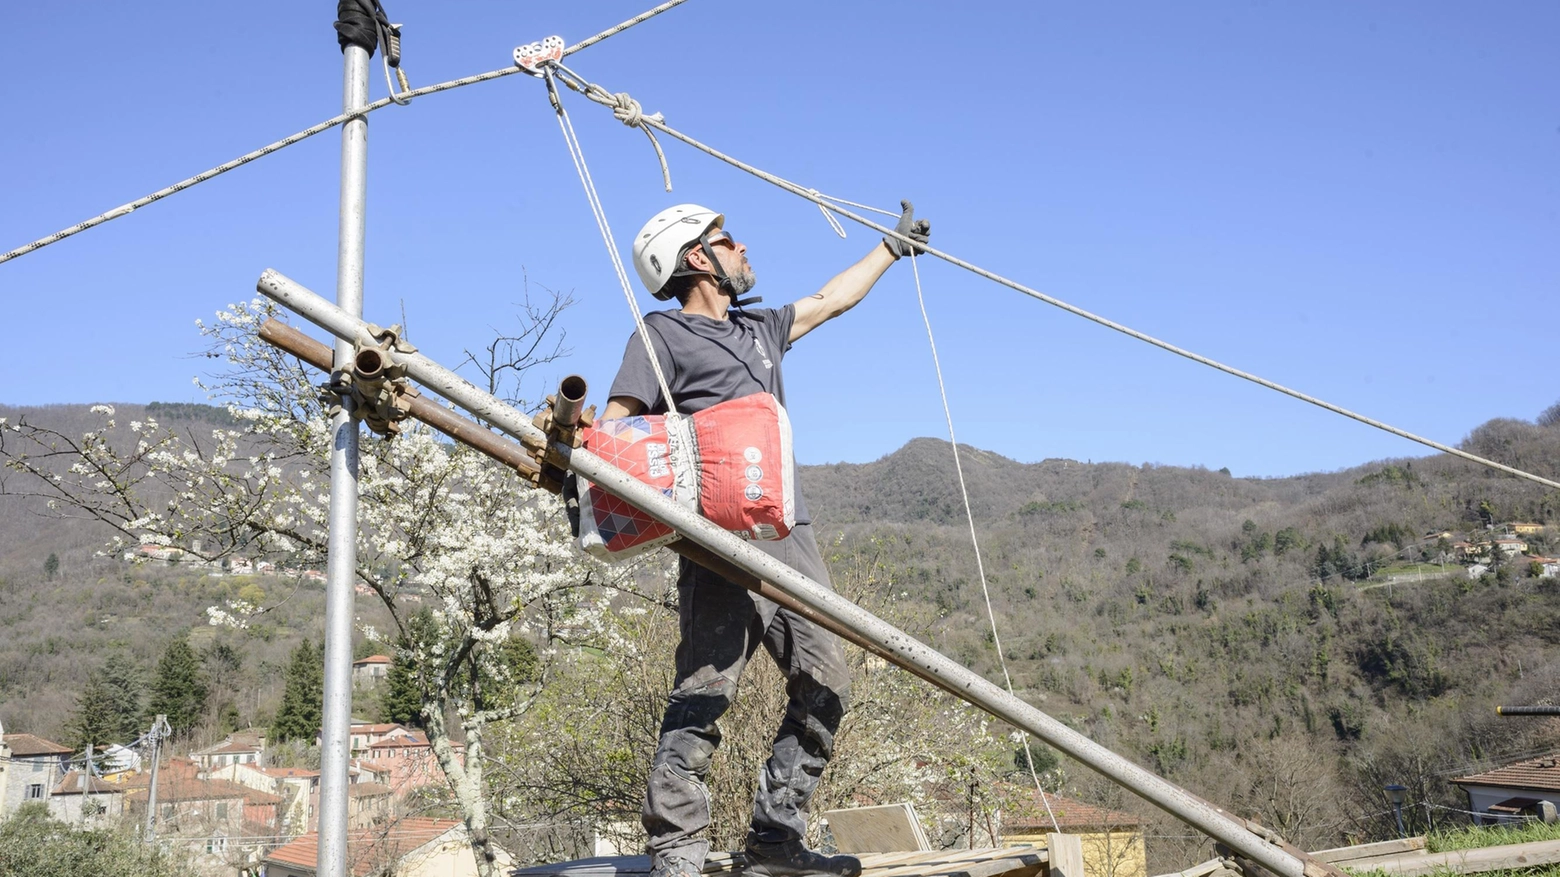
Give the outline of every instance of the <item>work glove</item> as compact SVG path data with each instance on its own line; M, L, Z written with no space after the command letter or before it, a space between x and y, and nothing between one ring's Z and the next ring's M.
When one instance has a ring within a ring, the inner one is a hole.
M926 219L914 219L914 207L910 200L901 200L903 212L895 228L896 232L910 238L919 244L924 244L928 242L930 230L930 222ZM911 253L911 246L903 241L892 237L885 237L884 242L896 260ZM913 251L917 254L924 253L924 248L916 247Z

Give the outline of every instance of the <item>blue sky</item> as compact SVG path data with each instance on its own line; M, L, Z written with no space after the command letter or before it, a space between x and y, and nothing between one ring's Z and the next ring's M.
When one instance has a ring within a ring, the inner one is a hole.
M1552 50L1560 12L1554 3L1117 4L849 2L690 3L569 59L575 71L666 115L669 124L752 163L825 192L886 207L913 197L943 249L1070 302L1194 350L1438 440L1454 442L1492 416L1531 417L1560 397L1554 364L1560 260L1560 57ZM14 5L0 15L1 166L0 251L16 247L336 114L342 86L330 2ZM370 118L367 318L388 324L407 314L413 342L449 365L510 322L526 283L571 293L578 303L562 320L573 355L541 379L579 371L603 399L632 323L539 83L517 75L379 111ZM340 139L335 130L79 236L0 266L8 329L0 353L0 403L199 400L196 320L249 295L267 266L333 296ZM1227 466L1237 475L1285 475L1421 453L1417 446L1174 357L931 259L921 269L961 440L1008 456ZM898 265L859 308L801 342L785 362L801 462L871 461L917 436L946 434L908 265ZM806 296L876 242L866 229L839 241L811 205L668 141L675 193L664 194L649 144L594 104L565 96L620 242L656 209L687 200L719 208L750 251L768 305ZM507 66L513 46L556 33L572 43L643 10L650 0L550 4L389 0L414 86Z

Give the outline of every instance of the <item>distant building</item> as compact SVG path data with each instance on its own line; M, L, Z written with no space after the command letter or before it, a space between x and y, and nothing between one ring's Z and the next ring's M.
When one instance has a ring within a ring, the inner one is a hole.
M1512 537L1502 537L1494 540L1494 544L1497 549L1501 551L1503 555L1508 557L1524 553L1528 550L1528 546L1525 540Z
M1560 577L1560 558L1556 558L1541 556L1529 556L1524 559L1531 563L1538 563L1542 570L1541 575L1545 577Z
M393 873L399 877L472 877L477 873L474 854L464 823L453 820L418 818L407 818L381 828L350 832L347 838L347 871L356 877ZM319 836L311 832L277 849L264 859L266 877L315 877ZM509 857L500 851L498 864L505 872L514 865Z
M0 816L8 815L24 804L31 802L46 803L64 772L73 750L31 734L19 733L15 734L0 734Z
M190 756L202 770L211 770L233 764L260 764L265 751L266 733L263 729L251 728L228 736L220 743L194 753Z
M376 684L386 678L393 661L390 657L383 655L373 655L354 662L352 672L354 681L372 685Z
M1518 535L1530 535L1542 532L1546 528L1542 524L1522 522L1514 522L1506 525L1512 532Z
M78 824L94 827L118 821L124 812L125 788L75 770L68 772L52 791L47 801L49 812L57 820L70 824Z
M1482 773L1451 779L1467 795L1468 807L1476 824L1494 824L1525 821L1527 816L1537 815L1541 800L1560 807L1560 752L1509 764Z
M1133 815L1054 794L1034 792L1024 815L1004 818L1001 830L1003 844L1012 845L1030 843L1043 846L1047 843L1046 835L1053 832L1077 835L1082 843L1085 877L1147 877L1146 852L1141 819Z

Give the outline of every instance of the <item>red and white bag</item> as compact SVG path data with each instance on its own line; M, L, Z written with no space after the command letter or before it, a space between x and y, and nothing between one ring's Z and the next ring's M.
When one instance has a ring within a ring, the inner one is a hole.
M759 393L715 405L692 415L643 415L600 421L584 432L584 447L687 508L700 511L709 521L747 540L783 540L795 526L796 489L790 420L773 395ZM622 560L673 541L677 534L627 502L597 488L584 478L579 479L580 526L577 542L582 549L604 560Z
M691 415L698 452L700 508L705 518L747 540L783 540L795 526L796 495L791 426L785 410L770 393L758 393L721 403Z
M697 508L698 470L691 426L685 416L642 415L601 421L585 431L583 447L693 511ZM579 479L580 520L578 546L593 555L606 560L625 559L676 539L676 533L627 502L597 488L584 478Z

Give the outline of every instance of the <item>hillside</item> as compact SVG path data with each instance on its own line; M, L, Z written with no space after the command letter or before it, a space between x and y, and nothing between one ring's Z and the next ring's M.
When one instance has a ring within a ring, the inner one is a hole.
M1446 778L1485 760L1560 742L1560 727L1494 718L1492 705L1551 699L1560 676L1560 595L1554 578L1531 578L1524 562L1508 562L1475 579L1449 554L1450 541L1487 539L1489 523L1560 524L1560 495L1444 456L1380 461L1345 471L1251 480L1203 469L1049 459L1028 465L967 446L963 453L1000 640L1019 694L1100 741L1211 798L1265 818L1296 841L1321 844L1380 829L1382 784L1408 784L1419 822L1455 819L1460 802ZM0 495L0 719L7 729L60 738L87 675L110 660L148 671L170 639L194 628L197 651L234 656L224 670L229 719L263 724L276 709L287 654L322 628L322 588L313 581L225 575L96 555L111 534L94 522L54 517L39 501ZM801 480L835 579L869 583L937 615L933 645L993 679L1001 675L947 442L920 438L873 463L801 467ZM1560 428L1497 419L1467 437L1468 450L1542 473L1560 472ZM1053 787L1144 816L1167 837L1153 857L1175 862L1185 831L1077 767L1058 762L1046 774ZM245 632L207 627L205 609L256 586L276 608ZM82 406L0 409L0 418L26 417L73 435L94 422ZM222 419L218 410L195 406L156 412L197 436ZM1420 582L1389 584L1381 575L1412 562L1431 564ZM1525 537L1532 553L1560 554L1560 535L1553 529ZM1284 802L1271 793L1275 776L1288 776ZM11 473L4 492L26 492L28 486ZM123 405L120 419L142 416L144 406Z
M1382 784L1400 782L1416 790L1419 819L1453 819L1463 803L1448 778L1480 761L1560 741L1552 724L1494 719L1493 705L1553 699L1560 676L1560 589L1553 578L1531 578L1520 561L1475 579L1449 556L1450 541L1481 539L1487 522L1556 523L1559 495L1445 456L1375 462L1345 471L1274 479L1239 479L1208 470L1051 460L1025 465L970 447L962 452L1003 651L1018 693L1092 737L1215 799L1282 821L1292 839L1321 841L1378 828ZM804 468L804 486L822 535L834 533L834 573L863 575L940 611L936 646L992 679L1001 677L948 444L920 438L876 463ZM1560 428L1500 419L1480 427L1464 443L1468 450L1541 473L1560 472ZM1304 789L1285 818L1254 784L1271 779L1277 762L1291 765ZM1387 585L1380 573L1418 561L1429 576L1411 584ZM1115 804L1135 808L1075 768L1065 774ZM1527 540L1533 553L1560 552L1554 528Z

